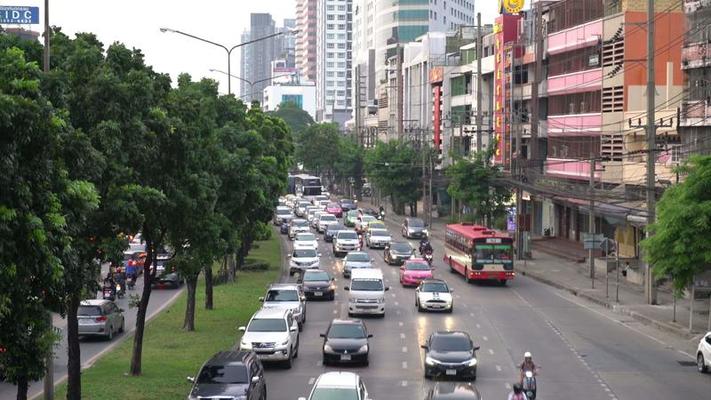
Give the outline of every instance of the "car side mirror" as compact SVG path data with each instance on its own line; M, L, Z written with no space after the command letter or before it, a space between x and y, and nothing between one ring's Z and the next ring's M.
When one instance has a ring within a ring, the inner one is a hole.
M323 333L319 334L320 337L324 338L327 336Z
M246 327L245 326L241 326L237 329L241 332L245 332L246 331Z
M125 312L126 311L122 308L120 308L117 310L121 313Z
M252 377L251 381L252 383L256 383L260 381L260 377L259 376L256 376Z
M449 289L450 294L451 293L454 293L454 289Z
M350 289L350 287L349 286L345 286L344 289L344 290L349 291Z
M259 301L262 302L264 302L265 298L263 297L259 297Z
M390 286L386 286L388 287L384 287L386 288L383 290L388 291L390 290Z
M298 400L306 400L306 398L304 397L299 397Z
M368 338L372 338L373 336L373 334L368 334L367 336Z
M480 346L474 346L474 351L478 351L480 348Z
M195 378L190 376L186 377L186 379L190 382L194 383L195 382Z
M296 332L298 331L298 327L291 327L290 330L290 332Z
M287 254L287 258L291 258L293 256L291 254Z
M421 348L426 350L428 349L428 345L424 344L420 346Z

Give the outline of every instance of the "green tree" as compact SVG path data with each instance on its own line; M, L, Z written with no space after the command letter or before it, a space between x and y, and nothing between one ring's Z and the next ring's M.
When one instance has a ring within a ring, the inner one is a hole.
M447 190L450 196L461 202L470 208L474 219L481 223L486 219L489 221L505 212L505 204L511 193L497 181L501 178L501 173L497 167L490 163L495 148L491 145L486 151L475 153L472 159L460 158L447 168L446 173L450 180L449 186Z
M375 147L365 154L365 169L370 180L381 190L383 195L390 196L392 206L396 213L403 214L405 205L409 205L411 216L416 214L416 202L421 196L422 168L422 155L407 143L395 141L388 142L378 142Z
M711 236L711 156L697 156L690 159L688 163L679 167L679 172L688 175L684 181L667 189L657 204L657 221L649 227L654 235L641 242L647 261L654 266L653 271L656 276L671 277L675 289L680 292L689 286L694 276L711 268L711 242L705 239Z
M335 174L335 178L341 182L342 187L350 187L351 179L353 186L354 192L359 198L362 190L365 171L365 167L364 162L365 152L364 148L357 143L354 137L350 136L343 136L339 142L338 147L338 157L334 166Z
M342 136L336 123L321 123L311 125L303 131L297 133L295 137L296 148L295 151L295 158L297 162L302 164L304 169L325 178L330 182L334 174L335 169L335 165L339 158L339 147Z
M278 107L278 109L269 113L272 116L280 118L284 121L294 135L295 134L303 131L310 125L314 124L314 121L310 114L293 102L283 102Z

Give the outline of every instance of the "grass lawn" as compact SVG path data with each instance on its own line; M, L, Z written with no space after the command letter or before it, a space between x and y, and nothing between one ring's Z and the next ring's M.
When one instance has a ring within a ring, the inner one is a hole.
M270 263L269 271L239 273L235 283L221 285L214 288L214 311L204 311L204 281L199 283L197 299L196 332L185 332L181 330L186 302L185 292L179 297L175 304L162 312L147 325L144 338L142 365L143 375L139 377L131 377L126 374L129 368L133 339L129 338L82 373L82 398L91 400L110 399L175 399L186 398L190 387L185 376L195 376L200 365L217 351L229 349L237 343L237 327L246 323L256 309L260 307L258 297L263 295L266 285L276 280L280 271L280 239L276 232L270 240L258 243L259 248L253 250L248 257ZM66 383L57 389L56 398L61 399L66 397Z

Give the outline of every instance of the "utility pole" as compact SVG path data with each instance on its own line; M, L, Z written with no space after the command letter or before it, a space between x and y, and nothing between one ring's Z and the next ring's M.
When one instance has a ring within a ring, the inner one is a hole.
M361 92L360 81L360 65L357 65L355 69L356 73L355 82L356 91L355 96L355 131L355 136L356 140L360 146L364 146L365 144L361 139L361 100L360 96Z
M420 138L420 149L422 157L422 196L423 214L422 219L425 220L425 216L428 208L427 199L427 195L426 160L427 153L425 144L426 142L425 133L425 129L420 128L421 135Z
M542 15L541 2L535 3L535 37L534 42L535 58L533 84L531 90L531 135L529 149L528 159L532 160L534 167L539 156L538 153L539 114L539 87L541 78L543 51L542 38Z
M404 106L403 108L404 93L402 68L403 62L403 52L399 44L398 44L396 48L397 52L397 70L396 74L397 78L397 103L398 121L398 138L402 138L404 131Z
M477 87L475 95L476 97L476 141L477 139L476 148L477 153L481 152L482 148L482 98L483 94L482 87L482 75L481 71L482 67L482 46L481 17L481 13L477 13L477 42L476 46L477 58Z
M647 238L651 237L650 227L655 222L655 204L656 200L655 179L655 160L656 138L655 113L655 60L654 51L655 47L654 40L654 0L647 0L647 68L647 146L648 150L647 161L647 178L646 182L647 186L646 197L648 219L646 233ZM645 273L645 296L648 304L657 304L657 295L656 286L652 274L652 266L646 262Z
M48 73L50 70L50 36L49 13L49 0L44 0L44 35L43 68L45 73Z
M594 249L596 243L595 238L595 222L594 209L595 205L594 194L594 178L596 163L595 158L591 157L589 168L590 168L590 177L589 181L590 199L589 222L589 233L592 244L589 249L588 257L589 263L591 283L593 290L595 287L595 272Z

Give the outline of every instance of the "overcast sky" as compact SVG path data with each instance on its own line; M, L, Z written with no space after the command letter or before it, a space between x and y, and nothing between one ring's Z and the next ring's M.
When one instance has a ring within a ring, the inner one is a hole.
M198 79L204 76L219 80L221 92L227 92L226 81L220 74L209 72L210 68L226 70L227 60L225 50L178 35L160 32L159 27L167 27L193 34L231 47L240 42L240 35L249 25L249 14L255 12L269 12L279 26L284 18L294 18L296 0L207 0L199 1L167 0L50 0L50 24L62 27L63 31L71 36L77 32L94 32L106 47L115 41L121 41L129 47L140 48L146 56L146 60L156 71L169 73L174 80L179 73L186 72ZM482 23L493 23L498 0L475 0L478 11L482 12ZM40 6L42 20L43 0L4 0L1 5ZM239 77L239 50L235 50L232 61L232 74ZM233 79L233 91L237 92L240 85ZM42 26L34 26L34 30L41 31Z

